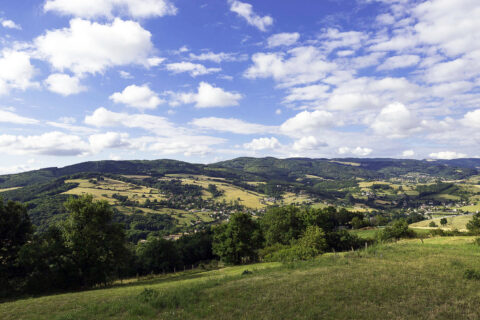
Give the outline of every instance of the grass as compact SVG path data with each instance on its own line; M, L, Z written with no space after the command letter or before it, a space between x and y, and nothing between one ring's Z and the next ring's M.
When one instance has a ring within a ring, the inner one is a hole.
M226 268L215 271L179 274L156 278L146 282L134 282L127 285L103 289L26 299L0 304L0 318L5 320L16 319L211 319L478 319L478 307L480 303L479 280L463 278L467 270L479 270L480 248L472 243L473 237L426 238L423 243L417 239L370 247L367 251L362 251L339 254L326 254L313 261L283 265L277 264L259 264ZM247 268L252 274L241 275Z
M437 228L432 228L428 225L433 221L440 229L451 230L456 229L460 231L467 231L466 224L472 219L472 215L460 215L462 216L447 217L447 223L444 227L440 223L441 218L437 218L428 220L424 220L416 223L411 224L410 227L414 228L433 229Z

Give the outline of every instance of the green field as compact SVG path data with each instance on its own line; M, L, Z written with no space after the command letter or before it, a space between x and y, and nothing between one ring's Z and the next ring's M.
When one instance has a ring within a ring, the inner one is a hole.
M4 320L31 319L478 319L480 300L480 280L468 280L463 277L467 269L479 270L480 247L474 245L472 237L427 238L423 243L417 239L371 247L366 251L352 252L334 255L326 254L313 261L284 265L274 263L239 266L204 272L190 272L158 277L150 280L136 281L110 288L32 298L0 304L0 318ZM146 289L152 289L159 295L149 300L138 297ZM252 274L241 275L247 268Z

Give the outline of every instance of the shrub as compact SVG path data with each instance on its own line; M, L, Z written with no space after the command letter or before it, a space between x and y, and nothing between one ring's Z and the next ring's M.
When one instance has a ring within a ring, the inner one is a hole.
M431 228L436 227L437 227L436 223L433 221L432 220L429 224L429 227L433 227Z
M471 269L467 269L464 274L464 278L470 280L480 280L480 272L476 270Z
M408 227L408 223L405 219L401 219L394 222L389 226L385 227L382 231L380 231L377 235L378 240L383 241L387 241L398 240L402 238L411 238L415 237L415 232Z

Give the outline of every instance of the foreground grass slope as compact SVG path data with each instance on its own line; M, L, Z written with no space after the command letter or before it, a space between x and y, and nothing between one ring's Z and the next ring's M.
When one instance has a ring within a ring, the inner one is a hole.
M473 245L473 237L427 238L422 245L419 239L399 242L370 248L366 251L352 252L339 255L326 254L313 261L287 265L271 263L234 267L213 271L170 275L143 282L134 282L111 288L33 298L0 304L0 319L224 319L404 319L478 319L480 315L480 280L466 280L463 276L467 269L480 269L480 247ZM242 275L247 268L251 273Z

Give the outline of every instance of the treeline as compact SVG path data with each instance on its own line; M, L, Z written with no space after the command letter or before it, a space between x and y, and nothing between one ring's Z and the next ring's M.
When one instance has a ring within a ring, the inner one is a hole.
M45 233L35 234L25 206L17 202L0 200L0 299L25 294L32 294L89 288L112 283L116 279L162 272L168 272L197 265L203 261L208 261L214 258L212 251L212 234L208 231L186 236L175 242L152 236L146 241L135 246L127 241L123 225L113 221L114 213L107 201L93 201L92 195L78 198L71 198L64 204L69 213L65 221L51 227Z
M344 251L358 248L364 245L366 241L347 231L352 228L352 224L365 219L362 213L349 211L343 208L338 210L333 207L316 209L305 207L288 206L269 209L263 216L256 220L246 213L237 213L233 215L228 223L217 226L214 230L214 238L213 247L214 253L226 262L236 264L261 260L270 261L286 261L307 259L327 251Z

